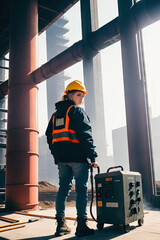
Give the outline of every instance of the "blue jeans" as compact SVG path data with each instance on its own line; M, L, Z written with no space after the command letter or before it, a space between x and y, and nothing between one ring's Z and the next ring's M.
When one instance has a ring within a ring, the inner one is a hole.
M56 205L56 216L59 217L63 217L65 214L65 205L66 199L70 190L71 190L73 176L75 179L75 188L77 196L76 197L76 201L77 217L80 218L86 218L87 216L87 201L88 197L87 190L87 185L89 173L89 164L87 163L79 163L69 162L67 163L61 162L58 163L59 175L59 190L57 194Z

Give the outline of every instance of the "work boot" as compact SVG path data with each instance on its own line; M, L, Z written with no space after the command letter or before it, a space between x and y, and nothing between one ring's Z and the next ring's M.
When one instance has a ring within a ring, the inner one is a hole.
M75 234L76 236L81 237L91 235L95 234L94 233L94 229L90 229L87 225L86 223L87 221L86 217L85 219L81 218L77 218L77 223L78 223Z
M68 234L72 231L71 230L66 224L66 222L65 217L56 217L57 221L57 226L55 236L60 236Z

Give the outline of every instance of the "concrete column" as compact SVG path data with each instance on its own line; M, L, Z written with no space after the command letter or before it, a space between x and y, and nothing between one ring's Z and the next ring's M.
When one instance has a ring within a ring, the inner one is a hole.
M85 107L86 111L90 118L93 130L93 135L97 149L98 155L101 162L99 162L100 166L107 167L105 161L107 158L107 148L105 130L104 112L103 95L102 79L101 70L101 60L100 53L94 52L94 48L88 44L86 44L90 36L91 32L98 30L98 17L97 0L81 0L81 11L82 31L82 35L84 43L83 47L83 64L84 82L88 93L85 98ZM95 56L93 55L98 54Z
M140 172L142 176L143 188L144 197L147 202L152 202L153 198L154 190L154 171L152 167L153 166L150 135L147 99L145 91L146 85L146 79L144 79L144 75L141 68L140 62L141 52L138 57L137 53L142 49L139 48L136 33L137 31L136 26L136 22L132 18L129 10L133 4L132 0L118 0L119 8L120 32L121 40L122 58L123 68L124 82L125 96L126 112L127 124L128 144L129 152L130 170Z
M38 138L37 115L37 86L26 80L27 75L29 74L37 68L37 49L38 27L38 5L37 0L16 0L11 1L10 43L10 70L8 86L9 87L8 98L8 120L7 143L7 158L6 181L6 208L17 209L35 209L38 205Z

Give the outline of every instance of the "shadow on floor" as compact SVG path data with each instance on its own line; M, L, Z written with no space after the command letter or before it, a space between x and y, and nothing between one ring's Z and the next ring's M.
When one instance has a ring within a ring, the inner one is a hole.
M90 240L88 239L97 240L109 240L123 235L127 233L124 233L124 230L122 226L112 226L114 225L107 227L100 231L99 230L95 230L95 234L90 236L80 237L80 238L75 236L73 237L69 237L69 235L67 235L68 237L67 239L65 235L65 239L70 240L74 240L78 239L83 240ZM48 240L56 238L57 239L61 239L64 237L57 237L54 235L51 235L47 236L39 237L25 238L21 239L24 240ZM136 228L135 226L131 226L131 231ZM2 240L7 240L4 238L2 238Z

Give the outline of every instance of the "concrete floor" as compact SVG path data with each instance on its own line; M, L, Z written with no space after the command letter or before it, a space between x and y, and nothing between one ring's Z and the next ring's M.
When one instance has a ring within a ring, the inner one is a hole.
M25 223L24 227L17 229L0 232L0 240L16 240L20 239L27 240L36 240L67 239L73 240L80 239L84 240L87 239L99 240L103 239L107 240L112 239L118 240L122 239L131 240L160 240L160 211L150 210L145 209L144 222L143 226L139 227L137 221L130 224L132 230L128 233L124 233L123 228L119 226L117 227L107 224L104 225L104 229L101 231L97 230L96 222L92 221L88 221L89 227L95 228L95 235L79 238L75 236L76 224L74 220L67 220L67 224L72 230L71 234L60 237L55 237L54 235L56 228L56 220L47 218L41 218L33 216L27 216L14 213L10 213L0 212L0 216L6 217L19 220L21 222L28 222L29 219L40 219L35 222ZM47 210L30 211L29 214L34 214L50 216L52 217L55 216L55 209L50 209ZM66 216L76 218L76 211L74 207L66 207ZM8 225L9 223L0 220L0 226ZM93 206L93 210L94 216L96 210ZM0 228L2 230L7 228Z

